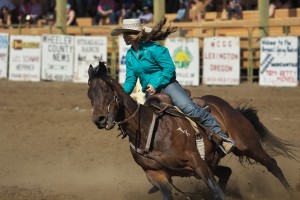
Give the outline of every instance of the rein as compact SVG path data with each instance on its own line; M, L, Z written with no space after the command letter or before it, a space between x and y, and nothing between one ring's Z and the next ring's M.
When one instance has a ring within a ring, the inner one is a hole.
M139 110L140 106L139 102L138 105L138 106L134 113L128 118L120 122L117 122L118 125L121 125L126 123L132 119L136 116Z

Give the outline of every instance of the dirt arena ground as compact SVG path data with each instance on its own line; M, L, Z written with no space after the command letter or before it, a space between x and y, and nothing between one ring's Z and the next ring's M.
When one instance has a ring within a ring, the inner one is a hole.
M142 199L147 200L160 199L160 193L146 194L151 186L140 167L136 165L131 156L127 139L122 140L116 137L118 132L116 128L111 131L98 130L91 120L92 112L90 102L86 96L87 84L64 83L58 82L43 82L37 83L0 80L0 200L96 200L121 200ZM241 103L249 103L258 109L258 114L265 125L278 137L300 143L299 131L300 117L300 88L274 88L245 83L235 87L214 87L202 86L189 88L194 96L212 94L222 97L235 107ZM236 157L229 155L220 163L231 167L233 171L228 187L227 199L289 199L288 194L278 180L271 175L267 170L258 164L241 166ZM211 199L208 189L202 182L193 178L174 178L175 185L187 192L191 199ZM275 157L295 192L294 197L300 199L300 164L292 160L282 157ZM174 191L175 200L184 200L184 196Z

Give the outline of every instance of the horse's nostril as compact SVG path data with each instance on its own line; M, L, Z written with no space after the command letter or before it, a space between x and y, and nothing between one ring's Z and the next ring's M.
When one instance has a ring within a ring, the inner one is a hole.
M93 120L95 124L102 124L106 122L106 120L105 116L101 116L97 117L94 117Z

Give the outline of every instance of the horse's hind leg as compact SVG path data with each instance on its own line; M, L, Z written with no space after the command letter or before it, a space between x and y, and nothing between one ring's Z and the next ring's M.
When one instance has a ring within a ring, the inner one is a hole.
M225 195L216 181L211 171L205 162L200 158L199 154L195 153L191 153L190 155L189 153L189 161L190 161L193 168L199 177L203 179L203 180L209 188L213 194L215 200L216 199L225 200Z
M279 180L287 190L290 190L291 188L284 175L282 171L279 167L275 159L271 157L261 148L256 148L260 150L256 150L251 156L248 156L261 164L267 168L269 172L271 172L274 176L278 178Z
M216 175L219 179L218 183L221 188L225 194L226 192L226 186L232 173L232 172L231 168L224 166L217 166L215 170L214 171L215 177Z
M163 200L173 200L172 194L171 190L170 179L169 175L163 171L158 171L148 170L144 172L146 172L146 175L151 184L155 187L159 189L163 196Z

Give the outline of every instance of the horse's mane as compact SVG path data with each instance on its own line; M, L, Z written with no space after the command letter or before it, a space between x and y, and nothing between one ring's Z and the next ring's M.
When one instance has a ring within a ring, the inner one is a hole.
M134 99L124 91L123 87L119 84L117 80L112 77L112 76L108 74L107 70L106 63L100 61L98 65L95 67L94 68L91 64L88 71L89 75L89 79L88 83L90 84L90 81L96 78L99 78L106 82L109 85L116 90L116 91L120 96L122 99L127 98L129 98L133 100L134 102Z

